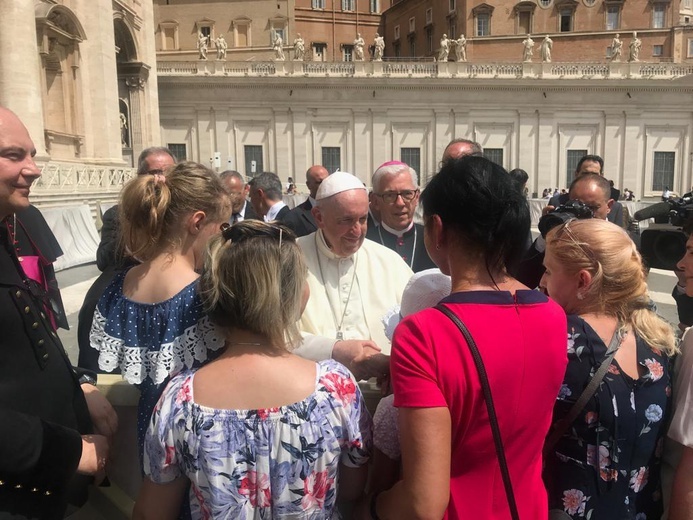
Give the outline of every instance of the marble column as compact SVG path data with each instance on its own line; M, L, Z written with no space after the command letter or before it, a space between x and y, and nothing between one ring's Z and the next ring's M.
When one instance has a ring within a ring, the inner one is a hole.
M35 9L33 1L1 1L0 6L0 104L14 111L26 126L37 150L37 160L45 160L49 158L45 148L43 100L43 90L41 81L40 64L36 35Z

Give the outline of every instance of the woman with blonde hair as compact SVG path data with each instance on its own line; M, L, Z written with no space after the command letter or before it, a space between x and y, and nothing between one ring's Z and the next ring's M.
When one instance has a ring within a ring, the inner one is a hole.
M663 439L671 395L669 358L676 350L673 330L652 309L641 257L627 233L616 225L600 219L569 220L548 233L545 263L546 270L540 285L568 313L568 367L554 410L553 431L547 439L545 473L550 509L562 512L563 517L599 519L632 518L658 518L663 513L659 473Z
M99 351L99 368L108 372L118 368L125 379L139 388L141 392L138 413L138 441L141 450L146 428L154 406L169 376L206 360L210 352L223 346L222 339L203 313L197 289L199 272L202 266L204 249L210 237L219 233L219 226L230 218L231 204L223 186L214 172L197 163L183 162L172 167L162 174L137 176L122 189L119 208L121 236L128 254L141 262L117 275L101 297L95 311L90 338L90 345Z
M225 332L226 348L218 358L198 370L185 371L171 380L155 409L145 442L145 480L134 511L134 519L174 519L189 483L192 518L338 518L336 499L356 499L364 490L371 440L371 421L355 379L345 367L333 360L314 362L290 353L300 339L297 323L308 299L307 268L293 233L279 224L248 220L228 228L211 241L200 285L205 309L213 322Z

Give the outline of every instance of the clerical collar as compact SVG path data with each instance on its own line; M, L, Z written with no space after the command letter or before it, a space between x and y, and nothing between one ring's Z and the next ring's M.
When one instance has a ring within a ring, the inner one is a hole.
M387 225L385 222L381 222L381 227L382 225L383 229L392 234L400 238L412 229L414 225L414 223L413 218L412 220L405 230L395 230Z
M316 232L315 242L319 253L331 260L353 259L355 255L351 255L346 257L342 257L335 254L326 243L323 233L321 229Z

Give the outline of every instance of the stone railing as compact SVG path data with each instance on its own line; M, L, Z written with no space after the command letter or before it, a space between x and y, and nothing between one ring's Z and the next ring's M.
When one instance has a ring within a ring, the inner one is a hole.
M41 166L41 177L32 184L31 202L40 207L87 203L92 204L99 202L111 202L115 201L123 185L136 175L136 170L128 167L102 166L69 163L50 162Z
M519 78L544 79L673 79L693 74L693 65L671 63L623 62L595 63L502 63L397 61L393 62L305 62L297 61L251 62L201 61L184 62L174 61L160 61L156 64L159 77L193 76L262 77L328 77L332 76L385 78L392 77L426 78L515 79Z
M33 183L32 190L38 192L43 190L48 191L79 192L88 191L119 191L125 182L135 176L136 171L132 168L49 162L41 168L42 175Z

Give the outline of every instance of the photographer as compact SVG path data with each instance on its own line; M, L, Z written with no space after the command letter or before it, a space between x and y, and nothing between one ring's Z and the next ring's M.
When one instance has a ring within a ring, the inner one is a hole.
M544 237L548 229L543 229L543 224L555 217L555 213L566 213L578 219L589 218L607 219L615 200L610 197L611 188L608 180L596 173L588 173L579 176L573 181L570 187L568 197L569 201L581 201L581 205L567 203L544 216L540 221L540 229L542 236L538 237L526 253L516 269L515 277L522 283L532 288L537 287L544 272L543 259L544 259L545 243ZM561 221L556 219L556 223Z
M607 181L609 185L609 198L613 200L610 210L606 218L611 222L616 224L625 229L628 228L629 220L619 200L620 196L620 190L613 188L613 181ZM597 155L586 155L581 158L576 167L574 174L575 181L582 176L590 174L595 174L603 177L604 173L603 169L604 165L603 159ZM548 205L542 210L542 215L546 215L573 198L570 194L562 195L555 195L549 199Z

